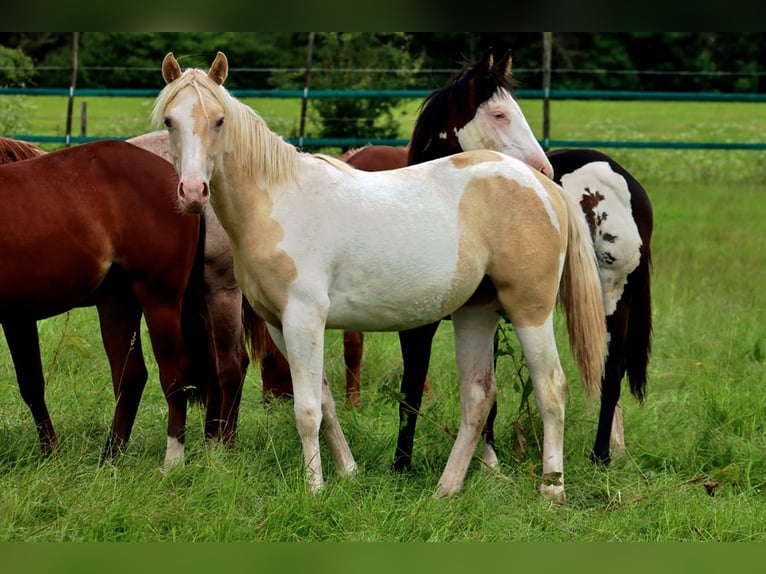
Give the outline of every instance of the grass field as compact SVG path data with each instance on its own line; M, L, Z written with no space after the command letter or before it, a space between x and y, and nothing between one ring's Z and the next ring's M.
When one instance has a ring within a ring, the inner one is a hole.
M238 445L234 451L203 447L201 412L191 410L185 466L165 476L158 471L164 452L167 411L153 366L127 454L114 465L97 465L114 406L94 309L79 310L39 323L49 405L63 445L59 455L41 459L31 416L19 396L6 344L0 347L0 541L88 541L766 541L766 252L763 247L766 216L766 153L753 151L607 150L644 184L653 202L655 216L653 294L655 331L647 401L641 407L623 391L627 452L606 471L587 461L597 422L596 406L585 403L569 351L561 318L557 321L559 348L571 385L564 447L568 505L551 508L537 493L540 469L539 422L532 402L529 420L510 358L499 362L498 472L487 474L474 461L461 494L446 501L432 496L460 417L450 324L440 326L430 373L434 394L426 403L416 436L413 472L399 476L389 472L398 424L395 396L402 370L396 334L368 334L363 366L363 406L360 412L340 410L341 421L361 471L353 481L337 478L328 451L322 450L328 488L317 498L304 492L300 447L290 404L279 404L268 411L262 406L259 377L251 368L244 395ZM752 104L554 102L552 137L565 139L630 139L683 141L758 141L766 126L766 115ZM97 116L125 123L147 117L150 104L132 100L110 112L89 104L94 134ZM326 365L338 399L342 395L341 335L329 332ZM281 100L271 110L266 102L251 102L275 129ZM534 131L540 132L539 102L522 102ZM519 423L528 447L523 451L512 448ZM149 128L137 123L111 135L131 135ZM33 126L34 133L57 133L45 127ZM717 483L711 497L704 483Z

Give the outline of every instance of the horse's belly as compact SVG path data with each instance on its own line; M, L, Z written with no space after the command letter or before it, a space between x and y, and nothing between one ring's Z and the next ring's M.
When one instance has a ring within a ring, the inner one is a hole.
M11 259L0 256L0 318L23 317L37 320L57 315L76 307L92 305L87 299L98 289L112 262L93 259L73 260L65 256L60 257L43 257L34 258L18 257Z
M412 328L440 320L461 306L471 298L481 281L483 274L478 273L460 276L453 273L437 274L415 274L392 281L361 280L341 288L334 289L329 293L330 305L326 327L365 331L398 331Z

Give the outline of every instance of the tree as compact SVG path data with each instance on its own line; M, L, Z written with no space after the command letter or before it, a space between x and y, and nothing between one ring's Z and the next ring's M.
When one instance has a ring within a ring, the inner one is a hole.
M310 89L365 89L369 90L406 89L414 86L414 76L421 64L421 58L411 56L409 49L410 35L405 33L317 33L310 85ZM399 103L399 99L370 97L366 98L327 98L310 100L310 112L316 124L321 126L317 134L306 134L314 137L337 138L379 138L394 139L398 137L400 124L393 111ZM303 73L280 79L281 87L302 88L303 77Z
M23 87L34 78L34 68L31 59L20 50L6 47L0 45L0 86L6 87L11 86ZM25 131L26 126L24 121L25 113L30 107L26 97L0 98L0 133L7 134L21 133Z

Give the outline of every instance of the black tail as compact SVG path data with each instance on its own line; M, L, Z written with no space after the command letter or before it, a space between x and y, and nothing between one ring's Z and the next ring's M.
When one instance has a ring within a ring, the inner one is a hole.
M652 261L651 256L651 241L653 226L653 212L650 200L643 187L625 170L623 174L628 182L631 195L631 209L642 241L640 262L628 281L633 287L626 339L626 368L632 394L640 401L644 400L647 380L647 370L651 349L652 327L651 284Z
M204 279L204 252L206 235L205 216L200 216L200 223L198 239L194 262L184 295L182 307L182 328L184 339L184 343L189 361L189 378L187 384L187 396L190 402L203 405L205 404L211 372L215 372L215 365L211 350L211 343L206 319L207 307Z
M629 280L633 287L626 338L626 366L631 392L640 402L644 400L647 378L647 370L651 349L652 326L651 291L650 278L651 264L650 245L645 238L639 266L633 273Z

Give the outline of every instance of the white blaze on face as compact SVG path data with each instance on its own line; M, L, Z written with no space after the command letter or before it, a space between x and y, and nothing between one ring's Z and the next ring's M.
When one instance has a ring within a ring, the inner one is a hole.
M627 182L621 175L613 171L607 162L592 162L562 177L562 186L567 194L580 204L592 234L597 258L606 314L611 315L616 309L616 305L622 296L628 275L639 265L641 241L638 229L633 218Z
M549 177L553 178L553 169L542 148L533 133L519 105L508 91L501 89L488 100L479 106L473 119L456 132L461 148L465 151L481 149L490 149L520 160Z
M173 153L175 166L181 180L186 186L197 187L208 180L207 166L204 161L205 157L202 147L203 143L199 133L200 123L205 121L196 93L192 90L186 90L186 98L179 94L174 103L171 121L173 128L169 133L170 146Z

